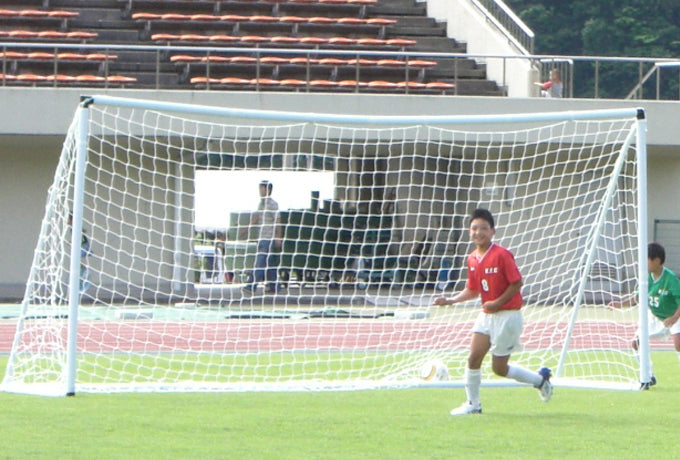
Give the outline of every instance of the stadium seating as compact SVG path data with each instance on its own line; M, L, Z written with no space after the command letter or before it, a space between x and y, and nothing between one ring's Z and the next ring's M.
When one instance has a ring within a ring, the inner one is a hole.
M0 0L0 40L10 43L84 43L101 45L101 49L26 49L19 46L6 49L0 56L5 76L2 83L28 84L85 84L91 74L105 79L90 79L93 84L124 84L136 88L243 89L297 91L421 92L431 93L503 95L504 90L486 79L485 67L467 58L421 58L397 54L401 52L442 52L465 53L465 46L446 36L446 25L427 17L425 5L415 0L112 0L76 2L72 0L29 0L22 2ZM133 49L111 53L105 47L112 45L163 45L171 51ZM242 52L219 53L212 51L187 52L186 47L239 48ZM284 52L292 49L307 50L307 54ZM338 50L354 52L349 55L332 53ZM183 51L171 52L173 46L181 46Z

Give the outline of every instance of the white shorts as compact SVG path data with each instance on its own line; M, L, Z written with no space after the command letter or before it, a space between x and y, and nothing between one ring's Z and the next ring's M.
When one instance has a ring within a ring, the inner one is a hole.
M523 318L520 310L505 310L494 313L487 313L481 312L478 316L473 328L473 332L483 334L489 336L491 346L490 350L492 355L502 357L508 356L514 352L521 351L520 337L523 329Z
M666 340L673 334L680 334L680 320L675 323L669 328L665 326L661 320L660 320L650 312L648 312L648 333L650 339ZM639 337L639 329L636 333L636 337Z

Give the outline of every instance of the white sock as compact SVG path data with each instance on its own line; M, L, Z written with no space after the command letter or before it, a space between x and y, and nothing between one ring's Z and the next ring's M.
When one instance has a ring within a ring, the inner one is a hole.
M466 395L468 400L472 405L477 406L480 404L481 369L475 369L475 370L466 368L465 375L465 379L466 383L465 385Z
M532 372L524 368L517 366L508 366L508 372L506 376L508 378L510 378L522 383L527 383L532 385L536 387L540 385L543 379L538 373Z

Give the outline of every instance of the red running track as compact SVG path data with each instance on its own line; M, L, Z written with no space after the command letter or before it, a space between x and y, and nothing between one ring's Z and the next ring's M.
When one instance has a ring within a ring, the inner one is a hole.
M184 322L129 321L119 323L107 322L79 323L79 350L91 352L167 352L180 350L189 352L208 351L223 353L267 351L276 352L301 350L334 351L344 350L391 351L438 349L465 349L469 346L471 322L450 324L436 322L406 321L347 320L296 322L250 320L188 323ZM592 349L603 348L628 349L636 328L634 324L620 324L584 322L575 325L569 349ZM530 323L525 326L522 341L525 349L561 349L567 328L565 323ZM66 335L66 321L59 330L48 333L35 327L39 321L26 323L26 340L31 340L31 335L36 333L35 342L43 344L53 342L57 333L64 342ZM14 323L0 324L0 352L10 352L16 327ZM654 343L655 348L668 346L667 342L660 344Z

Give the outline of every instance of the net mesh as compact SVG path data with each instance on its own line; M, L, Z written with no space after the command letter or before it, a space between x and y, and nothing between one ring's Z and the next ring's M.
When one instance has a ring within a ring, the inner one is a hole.
M389 126L389 120L377 127L221 119L98 105L90 106L85 177L77 338L77 391L214 391L384 388L429 384L419 377L422 364L441 359L448 366L451 385L462 383L472 325L480 310L478 301L434 308L432 299L464 288L466 255L473 249L467 234L468 216L477 206L491 210L496 220L496 242L512 251L523 276L524 317L523 350L513 354L512 361L528 368L551 367L564 384L618 386L637 385L638 365L628 346L636 328L637 312L607 310L607 301L635 291L637 248L634 119L534 122L522 125L428 126L413 120L413 126ZM4 386L8 390L60 394L65 389L68 316L68 284L77 130L75 121L67 136L48 201ZM278 211L260 211L260 182L269 181ZM488 362L483 368L485 381L495 382ZM271 250L261 246L269 238Z

